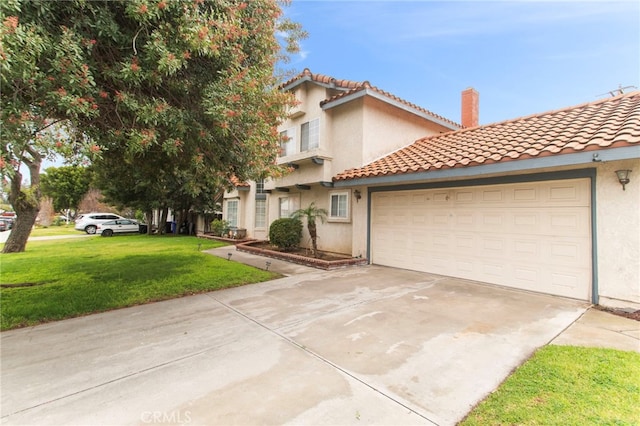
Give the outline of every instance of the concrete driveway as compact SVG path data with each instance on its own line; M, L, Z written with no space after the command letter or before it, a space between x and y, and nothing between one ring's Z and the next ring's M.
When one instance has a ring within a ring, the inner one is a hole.
M173 424L235 425L274 424L401 424L453 425L539 347L548 343L585 312L588 304L566 299L499 288L446 277L382 267L368 266L327 272L314 270L273 281L1 333L2 375L1 424L80 424L84 425Z

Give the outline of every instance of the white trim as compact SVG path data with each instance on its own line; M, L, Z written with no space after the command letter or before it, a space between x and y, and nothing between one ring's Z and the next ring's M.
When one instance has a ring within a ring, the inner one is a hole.
M237 227L239 226L240 206L240 202L239 198L235 198L226 200L225 219L229 222L230 226ZM229 212L230 210L229 205L232 203L236 203L235 219L235 223L232 222L229 217Z
M335 190L328 192L329 198L329 206L327 218L328 222L340 222L345 223L351 221L351 190ZM346 206L346 217L332 215L333 199L334 196L341 196L343 195L345 196Z
M266 197L265 199L256 199L254 202L254 226L256 230L264 230L267 228L268 224L268 205ZM258 215L258 211L257 207L260 202L264 203L264 207L263 212L264 216L263 225L259 226L257 223Z

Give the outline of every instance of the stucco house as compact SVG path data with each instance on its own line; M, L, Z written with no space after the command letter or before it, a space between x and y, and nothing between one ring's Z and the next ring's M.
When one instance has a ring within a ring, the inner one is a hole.
M332 80L303 73L283 88L300 90L301 112L282 127L284 131L302 122L319 116L320 142L312 153L287 151L282 161L299 166L292 174L254 189L255 183L247 184L247 190L227 194L250 210L252 199L265 199L265 228L273 220L313 201L332 212L333 221L318 226L319 248L368 258L370 263L470 279L515 288L575 298L603 305L640 308L640 91L567 108L477 127L477 93L472 90L463 92L463 127L363 83L333 94ZM400 113L404 105L434 119L432 127L416 138L421 129ZM265 238L255 228L247 227L254 238ZM249 210L244 217L256 220Z
M320 249L343 253L352 253L352 227L351 204L359 201L349 188L333 189L333 177L344 170L363 166L405 146L425 135L436 135L463 128L459 124L403 100L368 83L337 79L325 75L315 74L306 69L301 73L283 84L282 89L293 93L299 103L280 127L281 133L287 141L282 145L278 163L290 166L292 172L280 179L261 182L236 182L235 190L224 193L223 216L231 226L246 229L247 236L258 239L268 239L268 226L276 219L289 216L292 212L313 202L319 207L327 209L330 214L319 235ZM307 235L302 243L307 246L309 242Z

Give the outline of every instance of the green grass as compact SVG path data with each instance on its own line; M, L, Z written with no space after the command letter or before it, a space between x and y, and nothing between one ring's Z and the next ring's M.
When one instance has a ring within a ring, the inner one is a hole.
M30 237L51 236L76 235L83 235L86 233L74 229L74 224L70 223L69 225L63 224L65 225L53 226L46 227L36 226L31 232Z
M1 285L0 294L0 328L4 330L140 304L273 279L277 274L216 257L199 251L221 246L219 242L191 237L130 235L107 238L98 237L29 242L26 253L0 254Z
M464 426L479 425L640 425L640 353L607 349L552 345L541 348L533 357L518 369L492 394L475 408L460 425Z

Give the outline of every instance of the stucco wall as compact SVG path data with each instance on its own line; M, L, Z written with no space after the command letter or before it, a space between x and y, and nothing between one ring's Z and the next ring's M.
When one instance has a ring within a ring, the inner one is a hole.
M364 110L362 126L365 150L362 154L363 164L367 164L408 145L423 137L450 131L446 128L409 112L397 108L373 98L367 97L364 101Z
M328 150L332 158L332 176L337 174L347 169L364 165L363 160L363 124L362 98L348 103L326 110L325 116L331 121L331 126L327 133L328 145Z
M598 265L598 276L600 304L610 306L627 306L631 304L640 305L640 159L602 163L598 165L596 183L597 181L596 197ZM630 182L623 191L614 171L620 169L631 169Z
M290 199L295 207L300 208L305 208L309 206L311 202L315 202L316 207L329 210L329 195L331 190L320 187L315 187L310 190L306 191L283 193L285 192L274 192L268 195L267 202L268 216L270 223L278 218L279 210L280 198L286 197ZM343 223L328 220L324 223L317 221L318 245L319 250L326 250L346 254L351 254L351 249L352 237L351 222ZM304 225L301 246L306 247L311 247L310 237L306 228L306 221L302 220ZM268 231L267 229L265 237L260 239L267 239ZM255 238L260 238L256 232ZM353 204L353 198L350 202Z
M352 237L352 229L353 211L354 199L351 191L347 190L349 193L349 207L351 211L351 216L348 222L337 222L329 220L322 222L317 222L318 244L318 249L347 254L351 254ZM333 190L319 187L311 191L303 191L301 200L302 208L306 208L311 202L315 202L316 206L330 211L330 194ZM306 247L311 247L310 237L306 228L306 223L303 219L305 226L303 233L303 238L302 245ZM343 189L338 191L345 191Z

